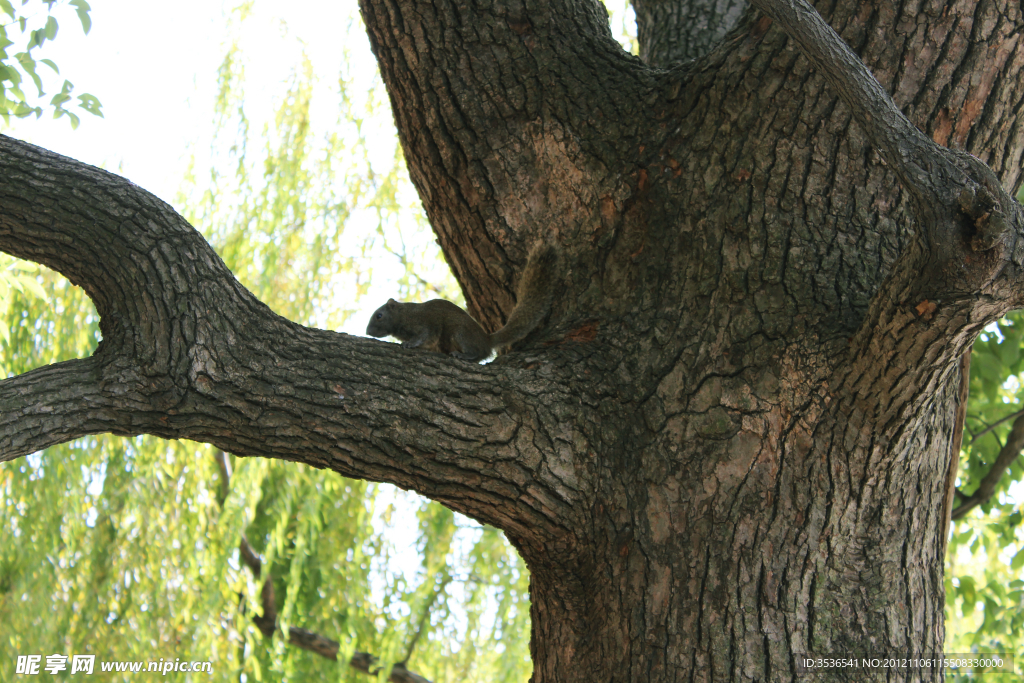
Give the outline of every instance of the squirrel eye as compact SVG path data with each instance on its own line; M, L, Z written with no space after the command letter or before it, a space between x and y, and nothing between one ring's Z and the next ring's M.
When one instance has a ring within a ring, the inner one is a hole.
M383 314L378 312L375 317L379 320L380 319L384 316L381 315Z

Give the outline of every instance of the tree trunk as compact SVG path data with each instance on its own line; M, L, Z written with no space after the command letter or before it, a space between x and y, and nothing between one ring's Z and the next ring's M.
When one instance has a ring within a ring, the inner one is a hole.
M163 204L119 179L6 139L0 149L0 249L50 265L87 288L102 316L104 343L95 355L0 382L0 452L6 460L86 433L151 434L205 441L237 454L287 458L409 488L504 530L532 570L534 682L795 680L801 657L930 656L943 653L943 556L949 511L945 493L960 392L960 358L981 328L1021 302L1021 210L1013 200L1024 151L1021 8L1008 2L904 4L840 1L824 6L842 41L800 0L760 0L740 18L733 2L637 2L648 63L624 53L611 38L602 5L584 0L479 3L444 0L361 0L362 12L390 97L413 181L474 314L488 330L497 329L514 306L514 286L531 245L545 239L562 250L563 278L549 323L514 351L485 366L298 326L277 318L238 285L201 239ZM858 669L826 670L818 680L942 680L941 669ZM719 22L672 34L697 7L738 22L712 52L702 48L729 27ZM700 60L670 65L672 58L707 53Z

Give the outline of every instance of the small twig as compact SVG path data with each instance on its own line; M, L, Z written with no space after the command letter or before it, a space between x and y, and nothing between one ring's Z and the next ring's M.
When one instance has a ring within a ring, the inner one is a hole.
M972 444L982 436L993 430L999 425L1010 420L1024 415L1024 409L1022 409L1004 417L989 425L976 434L972 435L970 443Z
M990 499L993 494L998 483L1015 458L1019 456L1024 446L1024 414L1019 414L1013 424L1010 434L989 471L984 477L972 495L966 496L961 504L952 511L951 519L956 520L964 516L967 512Z
M447 585L453 579L447 575L435 592L434 591L424 607L417 625L417 629L414 635L408 644L406 656L399 662L404 666L408 661L412 655L415 646L422 634L425 623L429 617L432 608L438 597Z

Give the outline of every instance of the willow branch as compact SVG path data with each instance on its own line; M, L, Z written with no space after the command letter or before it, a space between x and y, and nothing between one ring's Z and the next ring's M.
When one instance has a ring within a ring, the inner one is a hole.
M340 648L340 643L315 632L295 627L289 627L287 635L289 644L314 653L328 659L336 661ZM253 617L253 621L264 636L269 639L276 630L280 630L273 586L273 576L268 573L261 588L261 598L262 614ZM240 554L244 564L249 568L255 578L259 579L262 573L262 560L243 533L240 543ZM407 669L405 663L408 659L408 654L404 661L394 665L388 679L393 683L432 683L427 679ZM355 652L349 662L350 667L367 674L374 675L379 671L376 656L363 652ZM222 489L229 488L230 469L224 450L217 450L214 455L222 477ZM419 636L418 632L409 647L410 655L413 645ZM427 613L434 601L433 597L427 606Z
M433 606L449 582L452 580L450 576L446 576L439 587L431 594L430 598L423 607L415 632L407 645L406 654L400 662L403 666L412 656L415 647L422 635L427 624Z

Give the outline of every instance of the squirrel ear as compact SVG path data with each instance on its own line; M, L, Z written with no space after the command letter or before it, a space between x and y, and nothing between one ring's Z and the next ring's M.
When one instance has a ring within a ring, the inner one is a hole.
M395 299L391 298L389 298L388 302L387 300L387 305L392 307L397 305L398 303Z

